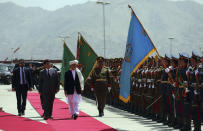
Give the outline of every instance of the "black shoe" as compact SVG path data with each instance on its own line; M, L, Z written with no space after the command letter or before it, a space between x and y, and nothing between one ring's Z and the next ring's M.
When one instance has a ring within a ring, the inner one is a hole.
M25 112L24 111L20 114L25 115Z
M74 119L75 121L78 117L78 115L76 114L74 114Z
M102 109L101 115L104 116L104 111Z
M48 120L50 118L46 116L45 115L44 120Z
M174 126L174 129L181 129L183 127L179 124L178 124Z
M18 112L18 116L21 116L23 114L19 113Z
M99 117L102 117L103 116L102 111L103 110L99 110Z
M168 125L169 123L166 119L164 122L163 120L163 125Z
M53 118L54 117L50 116L48 118L53 120Z
M44 117L45 116L44 112L43 115L40 117Z
M179 130L181 131L191 131L191 127L185 126L184 127Z
M71 118L74 119L74 115L72 115Z
M168 124L169 127L174 127L175 123L174 125L174 122L171 122L169 123Z

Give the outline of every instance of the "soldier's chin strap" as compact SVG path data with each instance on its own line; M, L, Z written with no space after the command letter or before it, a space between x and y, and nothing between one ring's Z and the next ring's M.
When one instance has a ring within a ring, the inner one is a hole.
M162 96L163 95L159 96L160 97L155 100L155 101L145 108L147 110L149 108L159 100Z

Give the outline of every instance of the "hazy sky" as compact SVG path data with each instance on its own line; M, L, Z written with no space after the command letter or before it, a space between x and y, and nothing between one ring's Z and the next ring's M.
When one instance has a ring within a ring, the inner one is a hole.
M44 9L51 10L55 10L59 8L61 8L67 5L71 5L84 3L88 1L98 1L96 0L0 0L0 2L6 2L10 1L22 6L27 7L40 7ZM195 1L199 3L203 4L203 0L192 0L190 1ZM174 1L184 1L182 0L171 0Z
M51 10L55 10L59 8L61 8L67 5L71 5L84 3L88 1L97 1L95 0L0 0L0 2L7 2L9 1L25 7L40 7L44 9Z

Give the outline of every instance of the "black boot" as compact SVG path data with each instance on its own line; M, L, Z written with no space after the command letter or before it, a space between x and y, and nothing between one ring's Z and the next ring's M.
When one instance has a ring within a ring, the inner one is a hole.
M184 128L179 129L182 131L191 131L191 120L187 118L186 120L185 118L185 123L183 127Z
M195 120L193 121L194 125L194 131L201 131L201 121L199 120Z
M102 117L103 115L102 116L102 111L103 110L99 109L99 116Z

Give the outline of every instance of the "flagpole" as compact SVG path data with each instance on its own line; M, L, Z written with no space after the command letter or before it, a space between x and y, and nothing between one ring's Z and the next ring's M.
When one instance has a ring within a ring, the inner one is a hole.
M143 29L148 37L154 48L156 52L160 59L160 56L155 46L154 45L154 44L149 36L147 32L143 26L139 19L130 5L127 6L131 9L131 10L133 14L134 14L141 25Z

